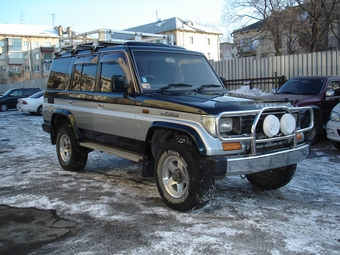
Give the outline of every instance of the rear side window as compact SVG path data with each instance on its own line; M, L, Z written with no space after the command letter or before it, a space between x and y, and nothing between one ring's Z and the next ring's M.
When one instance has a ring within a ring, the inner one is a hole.
M71 74L71 70L70 66L74 60L74 58L66 57L68 58L58 58L53 60L53 62L47 86L48 88L64 90L68 90L69 84Z
M85 56L87 57L83 57L77 58L77 59L74 64L74 69L73 74L72 85L71 90L76 91L94 91L95 87L96 69L97 71L98 56Z

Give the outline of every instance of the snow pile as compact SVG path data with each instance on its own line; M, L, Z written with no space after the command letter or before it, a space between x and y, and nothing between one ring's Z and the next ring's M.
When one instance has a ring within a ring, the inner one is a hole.
M250 87L249 85L245 85L241 87L235 90L233 90L229 91L233 93L240 94L249 95L259 97L273 94L274 93L270 93L264 92L261 90L257 88L250 89Z

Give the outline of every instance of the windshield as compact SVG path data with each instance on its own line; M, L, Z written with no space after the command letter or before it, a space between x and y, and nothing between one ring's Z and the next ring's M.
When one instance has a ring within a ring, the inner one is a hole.
M134 51L134 55L138 74L143 90L153 90L162 91L166 89L183 88L187 90L193 90L197 89L203 85L210 85L203 88L219 89L223 88L220 81L205 58L199 55L171 53L165 52Z
M300 79L292 79L286 82L276 93L279 94L289 94L308 95L318 95L321 93L323 85L325 81L325 79L314 79L302 78Z

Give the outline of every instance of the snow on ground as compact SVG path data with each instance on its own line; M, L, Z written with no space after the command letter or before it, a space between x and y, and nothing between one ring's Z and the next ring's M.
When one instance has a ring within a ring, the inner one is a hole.
M62 240L47 244L30 254L267 254L339 254L340 246L340 176L339 172L340 154L325 138L319 146L314 147L310 158L298 164L296 175L288 185L280 189L272 191L265 191L255 188L245 180L238 177L229 177L216 182L216 190L210 203L202 209L186 213L174 211L165 206L159 196L153 178L143 179L140 173L141 165L96 151L89 154L89 159L84 172L67 172L60 168L55 151L55 146L51 145L48 134L41 130L42 118L12 111L0 113L0 204L21 208L54 209L60 217L77 223L77 234Z

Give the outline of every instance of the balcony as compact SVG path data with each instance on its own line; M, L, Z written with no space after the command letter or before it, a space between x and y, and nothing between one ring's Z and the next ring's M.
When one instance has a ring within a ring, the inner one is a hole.
M55 49L54 47L40 47L41 49L41 53L53 53Z

